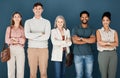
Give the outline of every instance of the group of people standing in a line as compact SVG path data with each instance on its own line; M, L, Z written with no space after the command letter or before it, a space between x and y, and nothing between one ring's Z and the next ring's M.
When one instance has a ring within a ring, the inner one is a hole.
M28 47L27 51L28 61L30 69L30 78L37 78L36 75L38 66L39 66L40 74L41 78L47 78L47 71L49 54L48 47L48 40L51 34L51 39L53 46L52 51L52 55L51 60L54 61L55 73L55 78L64 78L65 72L65 64L66 56L70 51L69 46L71 46L72 42L74 46L73 50L75 67L76 71L76 78L82 78L84 73L84 66L85 68L85 74L86 78L93 78L92 75L94 58L93 56L93 52L91 48L91 44L95 43L97 40L97 48L99 52L98 56L98 60L100 72L101 74L101 78L115 78L116 76L117 62L117 57L116 48L118 45L118 36L117 32L113 29L110 28L111 16L110 12L105 12L102 17L102 25L104 26L96 31L89 26L88 23L89 18L89 14L87 11L83 11L80 13L80 17L81 25L77 26L72 29L72 33L70 36L70 30L66 27L66 22L63 16L60 15L56 17L54 24L54 27L51 31L51 25L49 21L49 20L44 19L41 15L43 11L43 5L38 2L33 5L33 9L34 17L30 19L29 19L25 22L25 26L23 29L22 22L22 17L20 13L18 12L13 13L11 20L11 26L7 27L5 39L5 42L10 46L11 58L7 63L8 71L8 78L24 78L24 68L25 60L24 45L27 38L28 40Z

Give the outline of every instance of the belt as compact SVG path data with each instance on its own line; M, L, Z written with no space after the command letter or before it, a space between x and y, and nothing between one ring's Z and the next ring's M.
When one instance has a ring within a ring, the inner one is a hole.
M112 49L114 50L102 50L105 51L116 51L116 49Z

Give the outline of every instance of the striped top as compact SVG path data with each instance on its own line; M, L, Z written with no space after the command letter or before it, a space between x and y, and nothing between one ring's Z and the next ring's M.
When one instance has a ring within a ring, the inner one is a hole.
M115 32L116 31L110 28L109 27L109 31L105 31L103 27L100 29L97 30L99 31L101 36L101 40L105 42L114 42ZM97 45L97 49L100 51L107 50L112 50L116 49L116 47L108 48L101 47L98 43Z

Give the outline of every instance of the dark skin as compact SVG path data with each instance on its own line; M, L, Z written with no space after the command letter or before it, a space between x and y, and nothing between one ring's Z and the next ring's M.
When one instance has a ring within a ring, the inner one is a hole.
M82 44L91 43L95 43L96 39L94 35L92 35L88 38L83 38L77 36L77 35L73 35L75 36L72 36L72 40L74 44ZM82 17L81 15L80 19L82 23L81 24L82 28L87 28L88 27L88 23L87 23L89 19L88 15L86 14L82 14Z

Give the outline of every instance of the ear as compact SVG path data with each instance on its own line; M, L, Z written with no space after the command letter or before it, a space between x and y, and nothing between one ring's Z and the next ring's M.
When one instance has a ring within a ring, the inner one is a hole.
M42 13L44 10L45 9L42 9Z
M34 13L34 8L32 10Z

